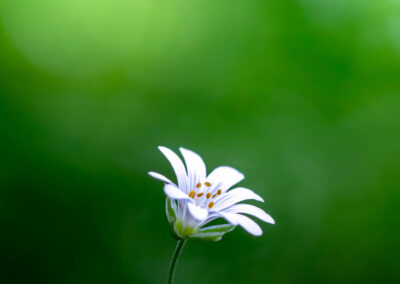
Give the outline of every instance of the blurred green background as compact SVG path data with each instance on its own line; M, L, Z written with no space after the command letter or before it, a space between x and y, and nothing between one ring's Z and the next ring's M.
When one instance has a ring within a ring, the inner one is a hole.
M277 225L261 224L265 235L256 239L238 228L218 242L210 244L188 243L177 269L176 283L400 283L400 230L399 219L400 197L400 2L395 0L331 0L232 1L74 0L2 0L0 7L0 283L164 283L175 241L169 234L164 208L162 184L146 175L152 170L174 177L169 165L155 146L164 145L176 150L182 145L203 155L209 171L220 165L230 165L244 172L247 178L240 184L256 191L267 201L262 207L276 219Z

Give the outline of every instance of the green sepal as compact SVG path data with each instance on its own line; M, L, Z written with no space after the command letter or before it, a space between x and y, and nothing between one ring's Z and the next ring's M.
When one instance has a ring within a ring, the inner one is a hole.
M215 242L220 240L224 234L225 233L196 233L198 234L191 235L189 238L189 240L201 242Z
M173 201L169 198L167 196L166 201L166 213L168 221L171 224L175 222L177 218L176 216L176 212L174 207L172 203Z
M196 233L190 236L189 239L191 240L205 242L214 242L218 241L222 238L224 234L229 232L233 230L236 226L229 224L224 224L222 225L218 225L206 227L201 229Z
M177 216L175 207L172 202L176 202L167 197L166 200L166 205L165 210L166 208L166 213L167 219L169 223L171 235L175 238L179 240L182 238L177 234L176 225Z
M222 225L217 225L201 228L199 231L199 233L226 233L231 231L237 226L230 224L220 224Z

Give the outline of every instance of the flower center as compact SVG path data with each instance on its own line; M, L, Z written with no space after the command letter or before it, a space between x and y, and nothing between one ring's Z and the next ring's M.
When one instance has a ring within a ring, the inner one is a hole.
M209 190L209 187L211 187L211 183L206 181L207 182L204 182L204 187L202 186L203 184L199 182L195 185L196 189L195 190L191 190L188 195L190 198L195 199L197 205L203 208L206 207L207 202L208 202L207 206L209 209L213 208L214 204L214 200L213 202L212 199L213 199L222 194L222 190L220 189L219 189L215 192L211 192L214 190ZM208 201L211 198L211 201L209 203Z

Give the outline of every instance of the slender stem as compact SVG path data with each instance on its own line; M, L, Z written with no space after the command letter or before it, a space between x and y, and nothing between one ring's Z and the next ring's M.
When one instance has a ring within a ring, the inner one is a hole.
M179 240L175 249L170 263L168 275L167 284L172 284L174 280L174 275L176 266L180 255L186 242L187 241L182 239L180 240Z

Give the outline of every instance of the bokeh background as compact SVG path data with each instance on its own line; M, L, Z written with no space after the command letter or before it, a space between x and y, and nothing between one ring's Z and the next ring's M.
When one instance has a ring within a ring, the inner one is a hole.
M174 177L171 167L155 146L164 145L176 150L182 145L203 155L209 170L220 165L231 165L245 173L246 179L240 184L258 192L267 202L261 206L276 219L277 225L262 224L264 235L256 239L238 228L215 244L190 243L186 246L177 269L176 283L400 283L400 233L399 218L400 196L400 2L395 0L284 0L276 1L254 0L185 0L58 0L2 0L0 8L0 283L163 283L175 242L168 231L161 183L146 175L150 169Z

